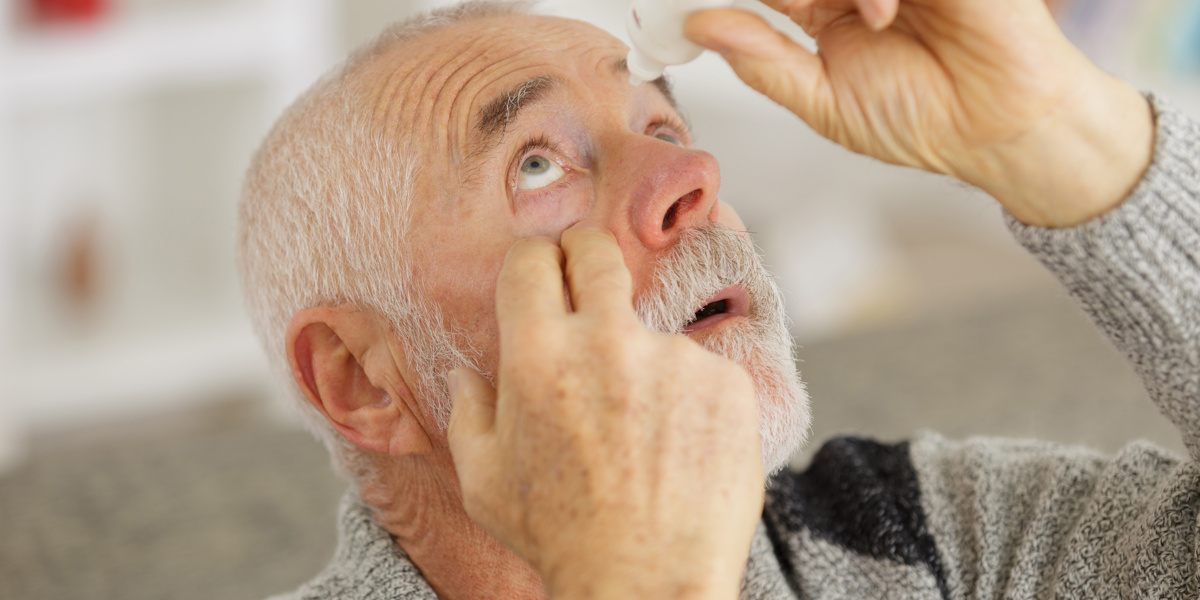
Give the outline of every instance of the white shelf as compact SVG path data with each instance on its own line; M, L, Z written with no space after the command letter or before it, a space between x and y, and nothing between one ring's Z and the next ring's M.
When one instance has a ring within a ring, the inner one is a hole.
M206 79L223 80L245 74L268 73L281 80L289 95L297 94L329 61L333 53L332 6L328 0L257 0L206 6L163 9L142 16L116 17L95 24L21 32L4 40L0 31L0 92L11 105L77 102L99 96L135 94L154 87L180 82L197 83Z
M232 316L222 319L191 313L143 337L106 335L85 343L59 343L33 357L14 340L17 292L29 285L17 260L20 253L9 234L30 227L28 211L15 210L30 197L18 198L18 179L36 177L20 166L25 150L10 133L26 113L45 108L68 110L133 101L155 90L177 86L217 86L249 80L262 83L266 95L261 130L335 59L335 0L238 0L187 7L157 9L144 15L117 15L93 25L17 32L6 26L5 6L0 6L0 467L22 453L22 441L31 434L188 408L265 387L269 377L263 354L244 319ZM121 179L116 195L139 193L137 184ZM154 223L143 223L136 232L153 231ZM58 178L74 176L67 164ZM212 199L228 203L232 212L234 197ZM128 152L133 161L146 149Z

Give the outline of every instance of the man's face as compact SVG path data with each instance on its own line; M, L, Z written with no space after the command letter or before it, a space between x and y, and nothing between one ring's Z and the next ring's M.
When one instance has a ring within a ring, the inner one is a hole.
M507 250L516 240L538 234L558 239L562 231L581 221L600 225L614 233L634 281L635 299L654 297L657 266L690 232L716 223L740 232L745 228L733 210L716 199L721 176L714 156L691 147L691 137L667 93L654 83L632 85L623 61L628 47L603 31L577 21L535 16L503 16L457 26L423 36L375 62L366 78L372 88L374 118L397 138L413 139L420 163L409 241L417 277L440 307L450 330L467 335L466 344L479 353L480 368L497 372L498 329L494 309L495 282ZM682 331L698 341L730 334L755 303L742 285L725 286L686 311L691 314L713 298L726 300L709 309L725 313L694 323Z

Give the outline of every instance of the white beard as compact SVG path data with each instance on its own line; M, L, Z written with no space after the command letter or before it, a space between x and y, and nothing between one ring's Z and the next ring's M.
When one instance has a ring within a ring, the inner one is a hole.
M703 228L685 231L680 240L656 265L654 285L637 299L636 308L640 319L650 329L669 334L680 334L706 300L730 285L741 284L751 299L746 322L730 324L723 333L705 336L700 341L702 346L743 366L754 381L759 408L764 473L769 477L785 467L794 453L806 443L810 422L809 398L796 368L793 351L794 343L787 326L787 317L779 289L746 236L726 226L713 224Z

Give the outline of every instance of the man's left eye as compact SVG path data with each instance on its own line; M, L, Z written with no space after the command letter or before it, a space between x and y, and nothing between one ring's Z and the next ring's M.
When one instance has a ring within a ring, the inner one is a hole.
M659 133L655 135L656 139L662 140L675 145L679 146L683 145L681 141L677 138L667 133Z
M531 155L524 160L519 169L517 176L517 188L524 190L534 190L550 185L565 175L564 169L554 161L544 156L538 155Z

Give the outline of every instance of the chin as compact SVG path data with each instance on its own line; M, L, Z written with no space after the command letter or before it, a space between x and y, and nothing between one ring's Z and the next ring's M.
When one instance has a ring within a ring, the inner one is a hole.
M722 355L742 365L752 378L758 400L764 474L769 477L777 473L788 465L792 456L806 444L810 429L811 417L808 394L796 367L792 351L793 347L790 335L763 329L776 329L756 325L753 320L737 319L713 328L704 335L695 336L696 341L709 350Z

